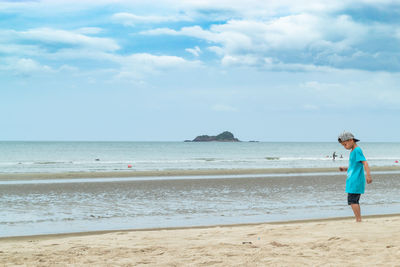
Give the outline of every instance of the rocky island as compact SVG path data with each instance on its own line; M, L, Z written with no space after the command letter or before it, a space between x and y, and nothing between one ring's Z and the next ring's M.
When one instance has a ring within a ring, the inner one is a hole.
M227 131L224 132L216 136L203 135L199 136L192 140L185 140L185 142L240 142L240 140L234 137L234 136L231 132Z

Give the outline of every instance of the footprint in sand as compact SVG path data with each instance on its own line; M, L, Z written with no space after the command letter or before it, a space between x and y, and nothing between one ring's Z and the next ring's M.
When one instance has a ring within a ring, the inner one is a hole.
M43 246L45 247L51 247L61 245L59 244L55 244L57 243L53 244Z
M289 247L289 245L281 243L274 241L270 243L272 246L279 247Z
M116 233L116 235L128 235L128 233L126 232L120 232Z

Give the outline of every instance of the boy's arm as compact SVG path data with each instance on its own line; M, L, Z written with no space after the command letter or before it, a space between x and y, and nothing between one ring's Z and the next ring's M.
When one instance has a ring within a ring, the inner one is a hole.
M364 169L366 173L366 180L367 184L373 183L372 182L372 178L370 173L370 169L368 164L367 161L362 161L363 166L364 164Z

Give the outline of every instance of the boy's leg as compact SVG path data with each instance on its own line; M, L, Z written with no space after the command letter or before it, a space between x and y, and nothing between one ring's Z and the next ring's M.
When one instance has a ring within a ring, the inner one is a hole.
M356 218L357 223L358 222L361 222L361 214L360 205L358 204L351 204L351 207L353 211Z
M361 222L361 211L359 203L360 195L361 194L353 194L349 193L348 196L348 204L351 205L353 211L357 222Z

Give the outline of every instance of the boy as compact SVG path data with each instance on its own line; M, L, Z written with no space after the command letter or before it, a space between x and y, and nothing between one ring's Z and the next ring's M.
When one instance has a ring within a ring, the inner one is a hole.
M364 193L365 185L365 180L368 184L372 183L372 180L368 163L367 162L360 147L358 147L357 143L359 140L355 138L353 134L349 132L344 132L338 136L338 140L347 150L351 150L349 161L349 167L340 167L339 170L342 171L347 171L346 190L348 194L348 205L350 205L354 213L357 222L361 222L361 212L359 203L360 195ZM366 177L365 178L364 169L366 173Z

